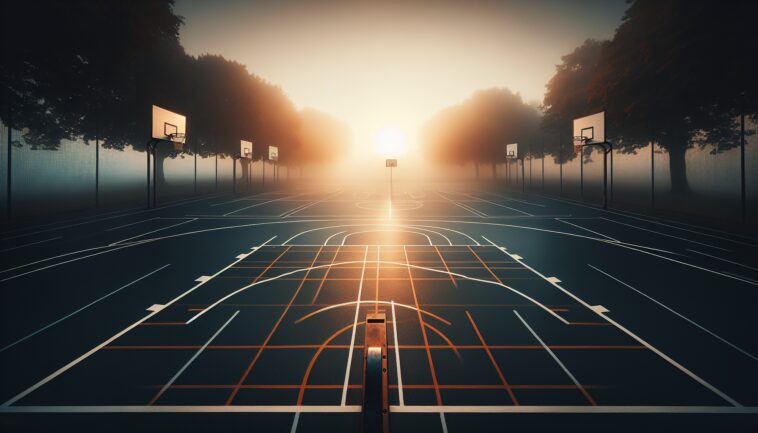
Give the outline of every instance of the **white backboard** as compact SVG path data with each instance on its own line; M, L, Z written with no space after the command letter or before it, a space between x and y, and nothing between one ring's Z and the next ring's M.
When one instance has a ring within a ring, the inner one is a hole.
M590 139L584 143L587 144L592 144L603 143L606 141L605 134L605 112L601 112L573 120L573 137L585 137Z
M162 140L170 140L169 134L186 134L186 116L176 113L175 113L152 104L152 138Z
M386 167L397 167L397 159L386 159L385 164Z
M278 147L274 146L269 146L269 152L268 159L274 161L278 161Z
M252 159L253 145L254 144L250 141L240 140L240 158L243 158Z
M507 144L506 147L506 158L509 159L517 159L518 157L518 145L517 143L513 143L511 144Z

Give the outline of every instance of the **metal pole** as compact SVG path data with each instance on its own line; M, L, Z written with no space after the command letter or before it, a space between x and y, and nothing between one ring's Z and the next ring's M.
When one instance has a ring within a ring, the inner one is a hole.
M603 169L603 209L607 209L608 198L607 195L607 164L608 154L609 153L604 150Z
M215 184L214 191L218 193L218 155L217 142L214 141L214 147L215 167Z
M585 148L581 146L580 151L580 196L583 200L584 199L583 178L583 168L584 152Z
M532 188L532 155L530 151L529 153L530 171L530 181L529 186L530 184L530 191ZM531 145L529 145L529 150L531 150Z
M197 141L194 146L194 193L196 196L197 192Z
M747 223L746 189L745 159L745 119L744 110L741 110L740 119L740 133L741 137L740 148L741 190L741 204L742 222Z
M6 198L7 202L7 206L6 210L7 218L10 219L12 215L12 150L12 128L10 124L6 126L8 127L7 141L7 194Z
M521 162L521 175L522 193L526 192L525 191L525 178L524 174L525 172L524 161L522 157Z
M149 210L151 201L150 198L151 193L150 176L150 147L151 145L149 141L146 146L146 185L146 193L147 191L146 200L146 206Z
M545 160L544 139L544 135L543 137L542 143L541 162L541 186L542 192L544 192L545 182L544 170L545 168Z
M262 158L262 189L264 189L265 185L265 159Z
M95 205L97 209L99 206L99 131L96 125L96 144L95 148L96 150L95 178Z
M563 151L562 138L560 134L559 135L559 159L560 181L559 179L560 185L560 193L562 196L563 192Z
M233 168L233 193L236 193L236 160L233 156L232 158Z
M157 144L153 148L153 186L152 184L153 190L153 208L157 207Z
M655 148L654 133L651 138L650 145L651 150L650 154L651 162L651 207L655 209L655 165L654 146Z

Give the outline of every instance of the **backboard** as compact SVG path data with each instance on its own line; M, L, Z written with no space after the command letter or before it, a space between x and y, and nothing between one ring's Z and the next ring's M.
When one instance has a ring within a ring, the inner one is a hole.
M575 119L573 123L573 134L575 143L580 142L584 145L606 143L605 130L605 112L600 112L584 117Z
M518 157L518 145L517 143L513 143L511 144L507 144L506 147L506 158L509 159L517 159Z
M252 159L253 145L254 144L250 141L240 140L240 158Z
M385 167L397 167L397 159L386 159L385 163Z
M269 146L268 159L274 161L278 161L278 147L274 146Z
M154 105L152 105L152 138L154 139L183 143L186 136L186 118L185 116Z

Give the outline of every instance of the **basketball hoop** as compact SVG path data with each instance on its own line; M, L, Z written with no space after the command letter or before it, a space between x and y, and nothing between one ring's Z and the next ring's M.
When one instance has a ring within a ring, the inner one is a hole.
M182 133L173 133L168 136L170 141L173 143L174 150L179 151L181 151L186 140L186 134Z
M573 139L573 144L575 152L580 152L583 147L589 142L592 140L590 137L580 136L574 136Z

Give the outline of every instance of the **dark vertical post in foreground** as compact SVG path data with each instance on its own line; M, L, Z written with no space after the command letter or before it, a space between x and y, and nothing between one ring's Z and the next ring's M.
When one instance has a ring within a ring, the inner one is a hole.
M655 144L655 132L654 128L651 133L650 145L651 149L650 155L651 161L651 207L655 209L655 158L654 150Z
M584 181L583 174L583 169L584 151L584 147L582 147L580 151L580 196L583 200L584 198L584 188L583 179Z
M562 138L560 134L559 135L559 174L560 192L561 196L563 193L563 149Z
M389 433L388 369L386 329L386 315L382 313L368 313L366 317L365 334L363 388L362 433Z
M98 208L99 206L99 129L96 125L96 139L95 148L96 152L95 175L95 207Z
M150 172L150 147L151 145L149 141L146 145L146 202L146 206L149 210L150 206L150 193L151 189Z

